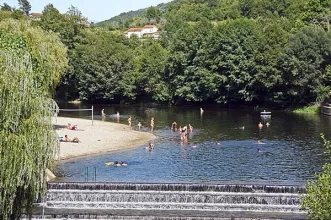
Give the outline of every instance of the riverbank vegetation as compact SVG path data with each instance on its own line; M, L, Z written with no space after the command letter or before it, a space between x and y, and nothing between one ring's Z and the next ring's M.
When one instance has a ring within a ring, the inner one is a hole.
M149 10L143 15L145 23L153 22L163 30L160 40L140 39L136 37L126 38L118 28L113 31L84 24L85 19L78 9L72 6L66 14L61 14L52 4L46 6L40 19L34 22L45 30L58 33L63 43L68 47L69 65L57 90L57 97L61 99L106 102L134 102L145 101L178 104L185 103L213 103L225 105L236 103L270 104L283 108L297 106L304 106L310 103L322 101L330 90L331 37L329 16L330 16L331 3L326 0L286 0L280 1L258 0L197 0L191 1L179 0L167 4L167 7L157 13L151 12L159 9ZM130 27L138 24L134 18L127 22Z
M317 104L313 105L312 105L301 108L298 108L294 110L294 113L305 114L318 114L320 111L320 106Z
M323 219L331 219L331 206L330 208L331 200L331 189L330 185L331 179L331 163L326 163L323 167L323 172L319 174L316 174L316 180L310 181L307 186L307 195L303 197L303 206L308 212L309 219L314 219L318 220ZM321 136L324 142L325 152L326 155L331 156L331 148L330 141L325 139L324 135Z
M34 27L29 20L2 19L0 23L0 138L0 219L4 220L11 219L20 219L20 214L24 209L26 213L30 213L33 204L40 193L46 190L46 178L45 171L53 160L57 144L57 137L53 130L51 122L53 105L52 99L56 86L61 81L61 76L67 65L67 50L56 34L43 31L40 27Z

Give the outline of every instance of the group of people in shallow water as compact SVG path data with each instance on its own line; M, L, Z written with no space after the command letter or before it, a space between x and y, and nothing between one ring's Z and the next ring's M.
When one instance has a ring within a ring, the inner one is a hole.
M183 127L179 126L178 130L177 127L177 123L178 122L174 121L171 126L171 130L175 132L178 131L179 131L181 136L181 140L185 143L187 143L187 141L189 134L193 132L193 126L191 124L187 124L189 125Z
M175 132L179 131L180 133L181 140L183 144L187 144L188 140L189 133L193 133L193 125L189 124L183 127L179 126L175 120L171 125L171 130ZM154 132L155 126L155 121L154 117L152 117L150 123L150 131ZM145 149L150 152L154 150L154 145L150 141ZM141 122L139 120L137 125L139 132L140 130L145 129ZM129 127L132 128L132 118L130 115L127 120L128 122ZM262 122L259 122L258 127L260 129L264 128ZM101 113L102 117L105 117L106 115L104 111L104 109L102 109ZM204 111L201 107L200 109L200 113L201 115L205 112ZM216 141L215 144L217 145L221 145L221 141ZM192 147L194 148L197 147L197 143L194 143ZM120 115L117 111L116 117L119 119ZM268 121L265 125L269 128L270 124ZM265 144L259 140L256 144ZM262 152L262 151L261 147L257 149L258 152ZM77 129L77 125L75 125L73 130ZM244 126L242 126L241 129L244 129Z

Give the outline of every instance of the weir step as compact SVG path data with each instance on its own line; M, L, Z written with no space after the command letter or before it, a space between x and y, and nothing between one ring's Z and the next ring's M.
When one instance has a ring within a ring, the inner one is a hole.
M213 216L215 220L225 218L236 219L306 219L306 212L301 209L301 198L305 192L304 188L297 186L274 186L252 185L218 185L196 184L146 184L124 183L49 183L47 193L40 204L38 210L49 216L63 215L72 217L65 217L62 219L74 219L76 215L82 214L88 219L94 219L93 214L96 214L96 219L101 219L112 213L113 217L118 216L118 219L125 219L120 216L132 216L127 219L169 219L175 219L180 215L185 220L190 218L200 220L209 220L207 217ZM135 213L145 212L144 218ZM115 215L119 212L124 212L124 215ZM156 211L160 213L155 217ZM168 213L173 213L173 215L165 215ZM196 216L191 214L196 212ZM260 215L256 218L258 212Z
M161 203L165 202L182 203L216 203L239 204L243 203L252 204L261 204L284 205L300 205L301 199L298 194L284 193L275 194L265 193L252 193L206 192L196 192L178 191L174 192L170 191L138 191L126 190L128 191L121 190L117 191L101 190L87 190L89 191L81 190L49 190L46 199L47 202L53 201L60 202L60 201L67 202L74 201L97 202L119 202L117 203L126 202L148 202Z

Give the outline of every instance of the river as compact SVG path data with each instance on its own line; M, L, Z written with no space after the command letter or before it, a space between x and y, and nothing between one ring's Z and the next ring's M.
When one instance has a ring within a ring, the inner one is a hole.
M99 182L174 183L233 183L240 184L247 183L258 184L295 185L302 185L314 177L314 173L320 171L327 158L323 153L323 144L320 134L324 132L327 138L331 138L331 117L320 115L301 115L283 112L272 112L271 117L261 117L260 111L211 108L204 108L204 112L201 116L199 107L153 107L118 105L94 105L94 120L101 120L101 109L105 109L107 116L106 120L111 122L127 124L128 115L132 116L132 124L136 130L139 121L145 128L143 132L148 132L151 117L155 117L155 129L154 134L159 137L154 141L154 150L150 152L145 149L147 145L128 150L63 161L58 164L55 171L58 176L57 181L78 182L95 180ZM182 126L190 124L193 126L193 132L189 135L187 144L182 143L179 132L173 132L170 128L173 121ZM60 112L59 116L91 118L91 112ZM127 163L128 167L105 166L105 162L123 161ZM61 104L60 108L91 108L91 105L79 105ZM115 116L118 110L120 114L119 122ZM257 128L260 121L264 125L262 129ZM265 126L268 121L270 126ZM258 144L259 139L263 144ZM216 142L220 142L219 146Z

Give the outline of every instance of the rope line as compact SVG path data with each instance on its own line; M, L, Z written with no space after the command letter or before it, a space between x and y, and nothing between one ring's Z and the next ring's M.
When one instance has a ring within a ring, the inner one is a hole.
M92 109L58 109L56 110L63 111L69 111L67 112L74 111L92 111ZM55 110L54 108L53 110Z

